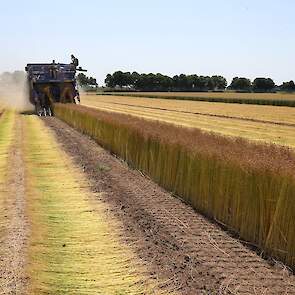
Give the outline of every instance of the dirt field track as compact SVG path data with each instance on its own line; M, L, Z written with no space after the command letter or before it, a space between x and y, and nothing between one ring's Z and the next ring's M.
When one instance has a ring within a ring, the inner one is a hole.
M159 294L295 294L295 277L283 266L273 261L268 262L217 226L165 191L138 172L130 169L91 140L55 118L40 119L35 116L22 116L12 113L7 117L5 112L0 121L0 172L0 197L1 207L0 224L0 294Z
M263 141L295 147L295 139L294 135L295 129L295 108L270 106L248 105L191 101L177 100L155 99L150 98L117 96L87 95L82 97L81 102L84 105L94 107L103 110L128 114L153 120L160 120L179 125L191 127L196 127L207 131L211 131L223 134L229 136L238 136L253 140Z

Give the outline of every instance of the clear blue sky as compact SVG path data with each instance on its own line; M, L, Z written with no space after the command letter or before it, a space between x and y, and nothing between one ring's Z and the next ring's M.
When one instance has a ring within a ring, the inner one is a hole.
M0 72L23 69L27 62L48 62L54 59L61 62L68 62L70 54L74 53L80 59L80 63L89 70L89 74L96 76L101 84L106 74L119 69L128 71L149 72L159 72L170 75L185 73L193 73L205 75L222 74L229 80L234 76L245 76L251 78L270 75L277 83L295 78L295 1L287 0L181 0L110 0L106 1L94 0L75 1L71 0L11 0L1 1L0 12Z

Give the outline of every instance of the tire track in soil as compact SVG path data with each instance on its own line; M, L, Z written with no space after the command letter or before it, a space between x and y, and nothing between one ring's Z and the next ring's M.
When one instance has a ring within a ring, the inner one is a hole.
M0 261L0 294L19 294L21 295L26 293L26 288L28 284L28 278L26 274L26 253L29 229L29 223L25 213L26 208L25 197L25 178L24 165L22 151L22 140L23 134L22 123L19 115L15 114L14 138L9 155L8 176L8 182L6 190L5 188L6 196L4 203L4 209L6 219L5 228L5 235L1 237L1 252L3 255Z
M103 199L111 208L111 214L123 222L127 244L132 244L138 255L149 269L149 275L165 281L163 286L176 291L180 294L277 294L295 294L295 277L282 265L278 263L271 264L243 245L237 240L196 212L192 208L169 194L139 172L129 168L123 163L98 146L94 141L76 131L56 118L44 118L45 123L55 132L58 140L67 152L84 171L91 182L93 191L98 192L104 191Z

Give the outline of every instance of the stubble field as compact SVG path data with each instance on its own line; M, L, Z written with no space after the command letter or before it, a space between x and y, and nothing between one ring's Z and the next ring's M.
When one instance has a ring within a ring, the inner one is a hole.
M282 93L284 92L276 93L248 93L228 92L230 91L222 92L128 92L124 92L115 92L116 95L121 96L141 97L152 98L162 98L169 99L188 100L199 101L218 102L231 103L246 104L267 105L295 107L295 93ZM115 95L111 92L106 92L105 94L110 95ZM99 93L103 95L104 93Z
M156 99L138 97L90 95L84 95L81 101L83 105L92 107L109 112L123 113L152 120L157 120L187 127L194 127L202 130L235 137L237 136L252 140L278 144L295 148L295 108L270 106L232 104L178 100Z
M214 98L220 98L231 99L235 98L240 99L262 99L267 100L271 99L278 100L295 100L295 94L293 93L248 93L226 92L142 92L138 93L130 92L123 92L119 94L129 95L133 95L145 97L151 96L166 97L184 97L191 98L189 97Z

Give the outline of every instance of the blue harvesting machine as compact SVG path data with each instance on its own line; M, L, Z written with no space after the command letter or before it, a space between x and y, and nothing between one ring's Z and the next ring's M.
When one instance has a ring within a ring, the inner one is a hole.
M72 61L70 64L63 64L54 62L50 63L39 63L27 64L26 68L29 90L29 97L30 101L35 107L36 113L40 116L53 116L53 104L58 102L61 103L80 103L80 97L77 85L76 76L77 71L87 71L78 66L79 64L79 60L72 55L71 57Z

